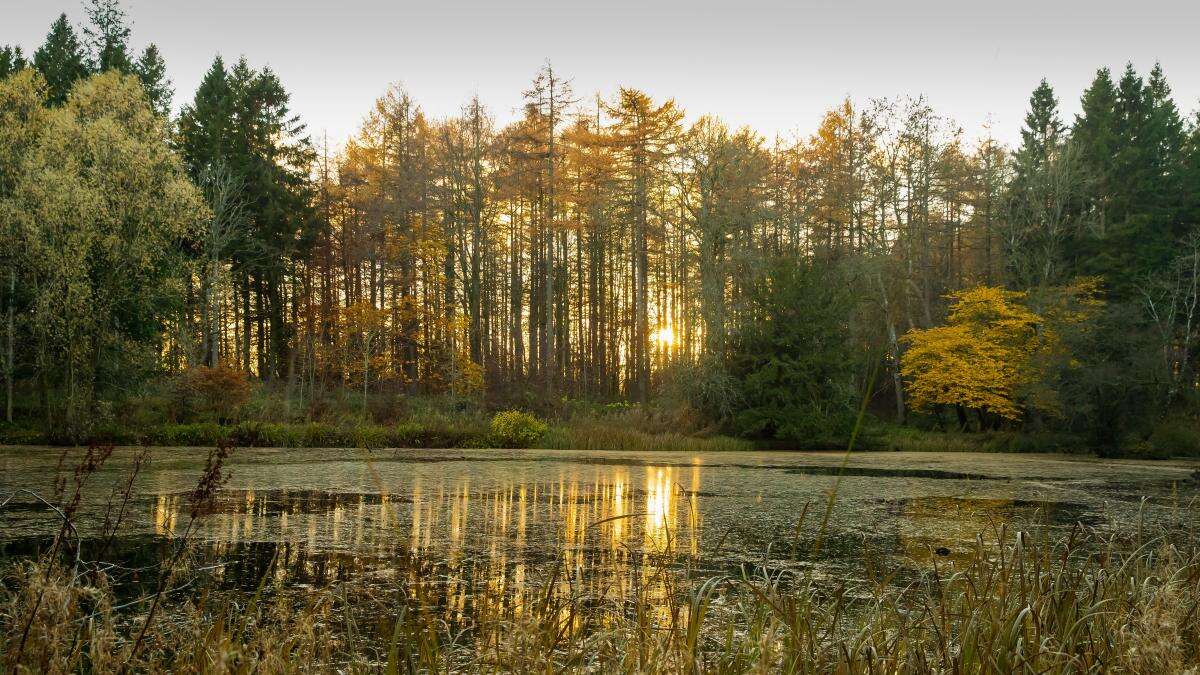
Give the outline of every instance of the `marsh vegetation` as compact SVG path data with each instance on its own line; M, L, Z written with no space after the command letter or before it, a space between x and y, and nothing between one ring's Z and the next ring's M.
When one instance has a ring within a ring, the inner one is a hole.
M202 450L132 448L69 453L56 479L52 451L26 448L3 451L4 617L7 665L42 670L170 669L209 672L531 670L675 672L877 672L881 670L1009 672L1183 671L1196 667L1200 581L1200 486L1187 463L1102 462L1064 456L897 453L850 456L821 453L646 453L497 450L392 451L239 449L209 462Z

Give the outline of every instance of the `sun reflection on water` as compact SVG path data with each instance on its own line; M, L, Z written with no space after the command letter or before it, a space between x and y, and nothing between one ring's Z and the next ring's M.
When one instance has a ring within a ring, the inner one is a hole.
M273 566L256 574L309 586L341 580L360 585L393 586L425 608L438 608L445 620L455 623L478 621L482 612L519 616L547 598L580 597L621 601L636 591L643 601L665 600L671 589L667 580L646 577L648 560L659 566L683 565L698 554L701 522L699 516L700 466L687 467L569 467L549 481L504 480L490 483L463 477L416 476L402 484L386 485L386 492L358 493L272 490L227 490L219 493L210 513L195 525L196 537L220 556L252 556L258 550L283 550L270 560L248 560L242 567ZM180 518L188 519L188 505L183 495L162 495L152 501L150 517L156 534L166 537L178 536ZM232 577L239 568L226 564L222 573Z

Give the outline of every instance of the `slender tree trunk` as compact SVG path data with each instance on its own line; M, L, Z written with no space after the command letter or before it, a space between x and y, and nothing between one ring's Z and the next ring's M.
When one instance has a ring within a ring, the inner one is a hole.
M10 266L9 273L9 283L8 304L6 313L7 335L5 372L6 392L6 421L11 423L13 419L14 380L15 372L15 328L14 309L16 297L16 281L15 266Z

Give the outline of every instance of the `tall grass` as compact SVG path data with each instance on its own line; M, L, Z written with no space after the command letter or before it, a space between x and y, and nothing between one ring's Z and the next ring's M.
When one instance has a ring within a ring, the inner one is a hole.
M538 445L551 449L568 449L594 451L678 451L695 452L752 450L756 447L751 441L724 436L712 436L704 437L687 435L676 432L649 432L603 420L581 420L577 419L563 425L552 427Z
M381 619L366 629L352 614L361 601L332 590L302 594L256 592L251 598L179 597L134 655L137 605L119 607L103 573L81 579L54 561L22 562L7 569L0 605L0 625L8 645L3 666L14 672L118 671L128 662L133 670L188 672L293 672L303 670L414 672L505 672L788 673L975 672L979 673L1194 672L1200 667L1200 559L1195 540L1169 542L1168 538L1120 539L1078 529L1057 542L1040 532L1000 532L980 537L967 561L932 563L920 579L900 587L885 573L863 594L809 575L767 574L690 581L664 566L648 566L638 587L604 605L581 591L551 592L569 571L555 571L542 590L531 592L525 612L486 612L469 636L448 629L437 610L422 605L420 597L374 602ZM17 656L12 638L31 611L34 616L26 650ZM649 591L666 577L672 588L664 600Z

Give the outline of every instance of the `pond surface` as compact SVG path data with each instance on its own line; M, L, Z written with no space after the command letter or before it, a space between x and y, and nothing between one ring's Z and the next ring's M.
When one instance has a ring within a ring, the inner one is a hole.
M487 608L517 608L551 588L607 602L633 593L667 594L669 583L647 583L650 568L695 578L804 570L833 584L865 578L868 566L882 562L902 579L923 573L939 558L953 560L971 556L977 535L1044 525L1064 531L1079 524L1107 531L1129 531L1142 525L1194 528L1200 485L1193 477L1197 462L1104 461L1069 456L942 453L855 453L844 465L842 453L653 453L481 450L238 449L227 465L232 474L207 513L192 523L188 496L203 471L207 449L155 448L137 478L119 537L103 548L129 568L151 567L190 526L204 568L218 587L250 590L268 578L283 588L399 589L444 612L449 623L468 622ZM0 556L29 555L44 547L58 527L57 515L26 491L51 496L58 475L71 494L78 451L68 456L57 471L61 449L0 447L0 500L11 498L0 512ZM79 530L93 552L109 498L122 492L138 449L121 448L85 483ZM823 535L820 528L835 484L837 492Z

